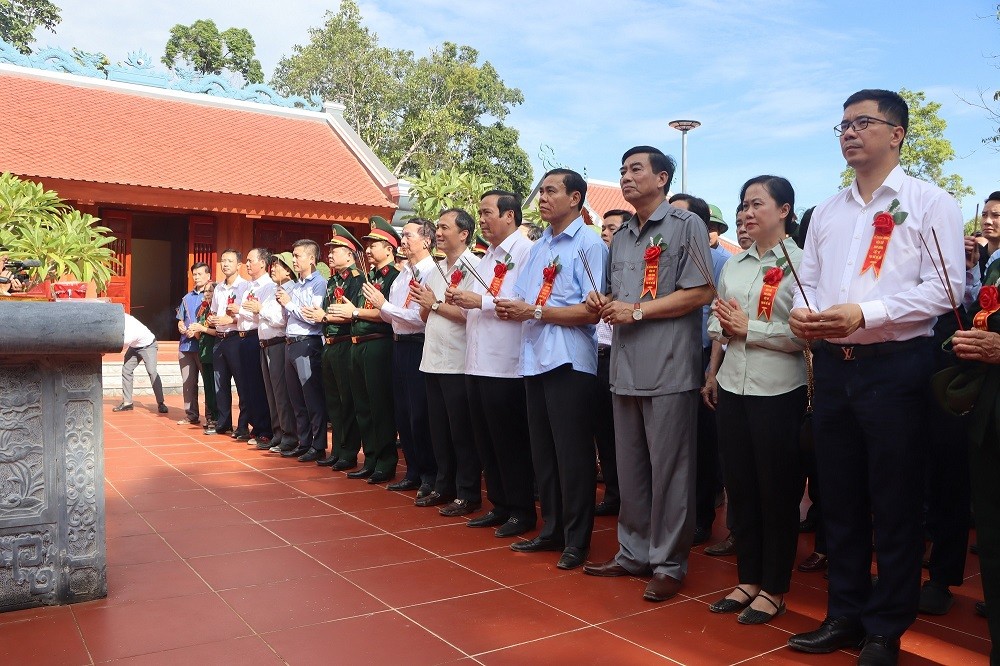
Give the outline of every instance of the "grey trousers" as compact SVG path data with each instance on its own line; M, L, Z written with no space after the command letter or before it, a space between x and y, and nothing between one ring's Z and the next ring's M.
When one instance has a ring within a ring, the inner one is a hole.
M633 574L665 574L682 581L686 574L695 521L696 427L698 392L693 390L676 394L657 396L613 396L616 448L621 501L618 525L619 550L614 561Z
M182 382L182 393L185 415L188 420L193 422L201 420L198 401L198 381L201 371L201 362L196 340L196 347L194 351L179 351L178 360Z
M296 429L295 415L288 394L285 375L286 353L286 345L283 339L279 342L262 349L260 355L262 372L272 428L272 441L275 445L290 444L296 444L298 440Z
M123 404L132 404L134 371L140 360L144 363L152 385L157 404L164 404L164 397L162 384L157 371L157 342L155 341L151 344L142 348L129 348L125 354L122 371Z

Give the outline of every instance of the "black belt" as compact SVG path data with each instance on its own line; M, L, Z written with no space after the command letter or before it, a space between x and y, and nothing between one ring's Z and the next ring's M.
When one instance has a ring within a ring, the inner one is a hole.
M300 335L298 336L286 336L285 340L287 345L289 345L303 341L311 339L319 338L319 335Z
M425 339L425 334L421 333L414 334L393 334L393 340L397 342L424 343Z
M926 344L931 338L919 337L904 341L893 341L868 344L846 345L835 344L824 340L820 341L819 347L839 360L844 361L850 361L894 354L914 349Z
M598 346L598 358L606 357L610 356L610 346Z
M227 332L218 332L216 337L221 340L227 339L227 338L235 336L239 336L241 338L245 337L246 332L242 331L231 331Z
M264 340L260 340L260 347L263 349L279 343L284 343L286 339L285 337L275 337L270 339Z
M336 344L345 342L352 341L352 335L342 335L340 336L325 336L324 341L327 346L335 345Z
M352 344L357 344L375 340L385 338L388 336L385 334L369 334L367 335L355 336L351 336L351 340Z

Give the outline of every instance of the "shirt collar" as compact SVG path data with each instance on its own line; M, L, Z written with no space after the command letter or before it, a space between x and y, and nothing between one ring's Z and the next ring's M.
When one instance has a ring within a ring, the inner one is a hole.
M882 185L877 188L873 194L873 200L883 188L887 189L898 195L907 174L898 163L886 177ZM859 191L856 178L852 182L850 187L845 190L845 196L849 201L853 199L864 204Z
M412 274L414 267L421 275L425 275L433 268L434 260L433 255L428 254L428 256L419 261L416 265L408 264L407 266L411 273Z
M662 221L673 207L665 198L657 207L647 220L646 224ZM625 225L638 236L641 232L641 227L637 215L632 215Z
M560 234L554 235L553 234L551 226L547 227L543 233L543 237L547 237L554 240L560 236L565 235L571 237L575 237L579 231L583 228L584 224L582 213L568 225Z
M526 239L518 227L515 227L515 230L497 246L501 250L505 253L509 253L514 244L518 242L518 237L524 238Z

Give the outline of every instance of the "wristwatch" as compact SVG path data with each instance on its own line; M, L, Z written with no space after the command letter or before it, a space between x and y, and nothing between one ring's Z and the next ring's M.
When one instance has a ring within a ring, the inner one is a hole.
M360 311L359 309L355 309L352 314L352 319L353 321L357 321L359 319Z
M632 317L634 321L641 321L643 317L643 312L640 307L640 302L635 302L632 313Z
M534 310L533 316L535 320L541 320L542 318L543 311L542 310L542 306L537 304Z
M439 300L437 301L436 301L431 305L430 310L434 312L437 312L439 308L442 303L443 302Z

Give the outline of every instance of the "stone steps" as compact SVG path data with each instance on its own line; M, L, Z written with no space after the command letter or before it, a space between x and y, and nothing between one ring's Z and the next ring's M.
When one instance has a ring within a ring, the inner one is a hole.
M180 394L182 385L177 351L178 343L174 341L160 341L158 345L157 370L161 380L165 394ZM108 354L103 357L103 396L120 396L122 385L121 371L124 354ZM148 396L153 394L150 382L143 363L139 363L134 373L133 388L134 395L141 396ZM199 396L203 396L203 384L199 376Z

